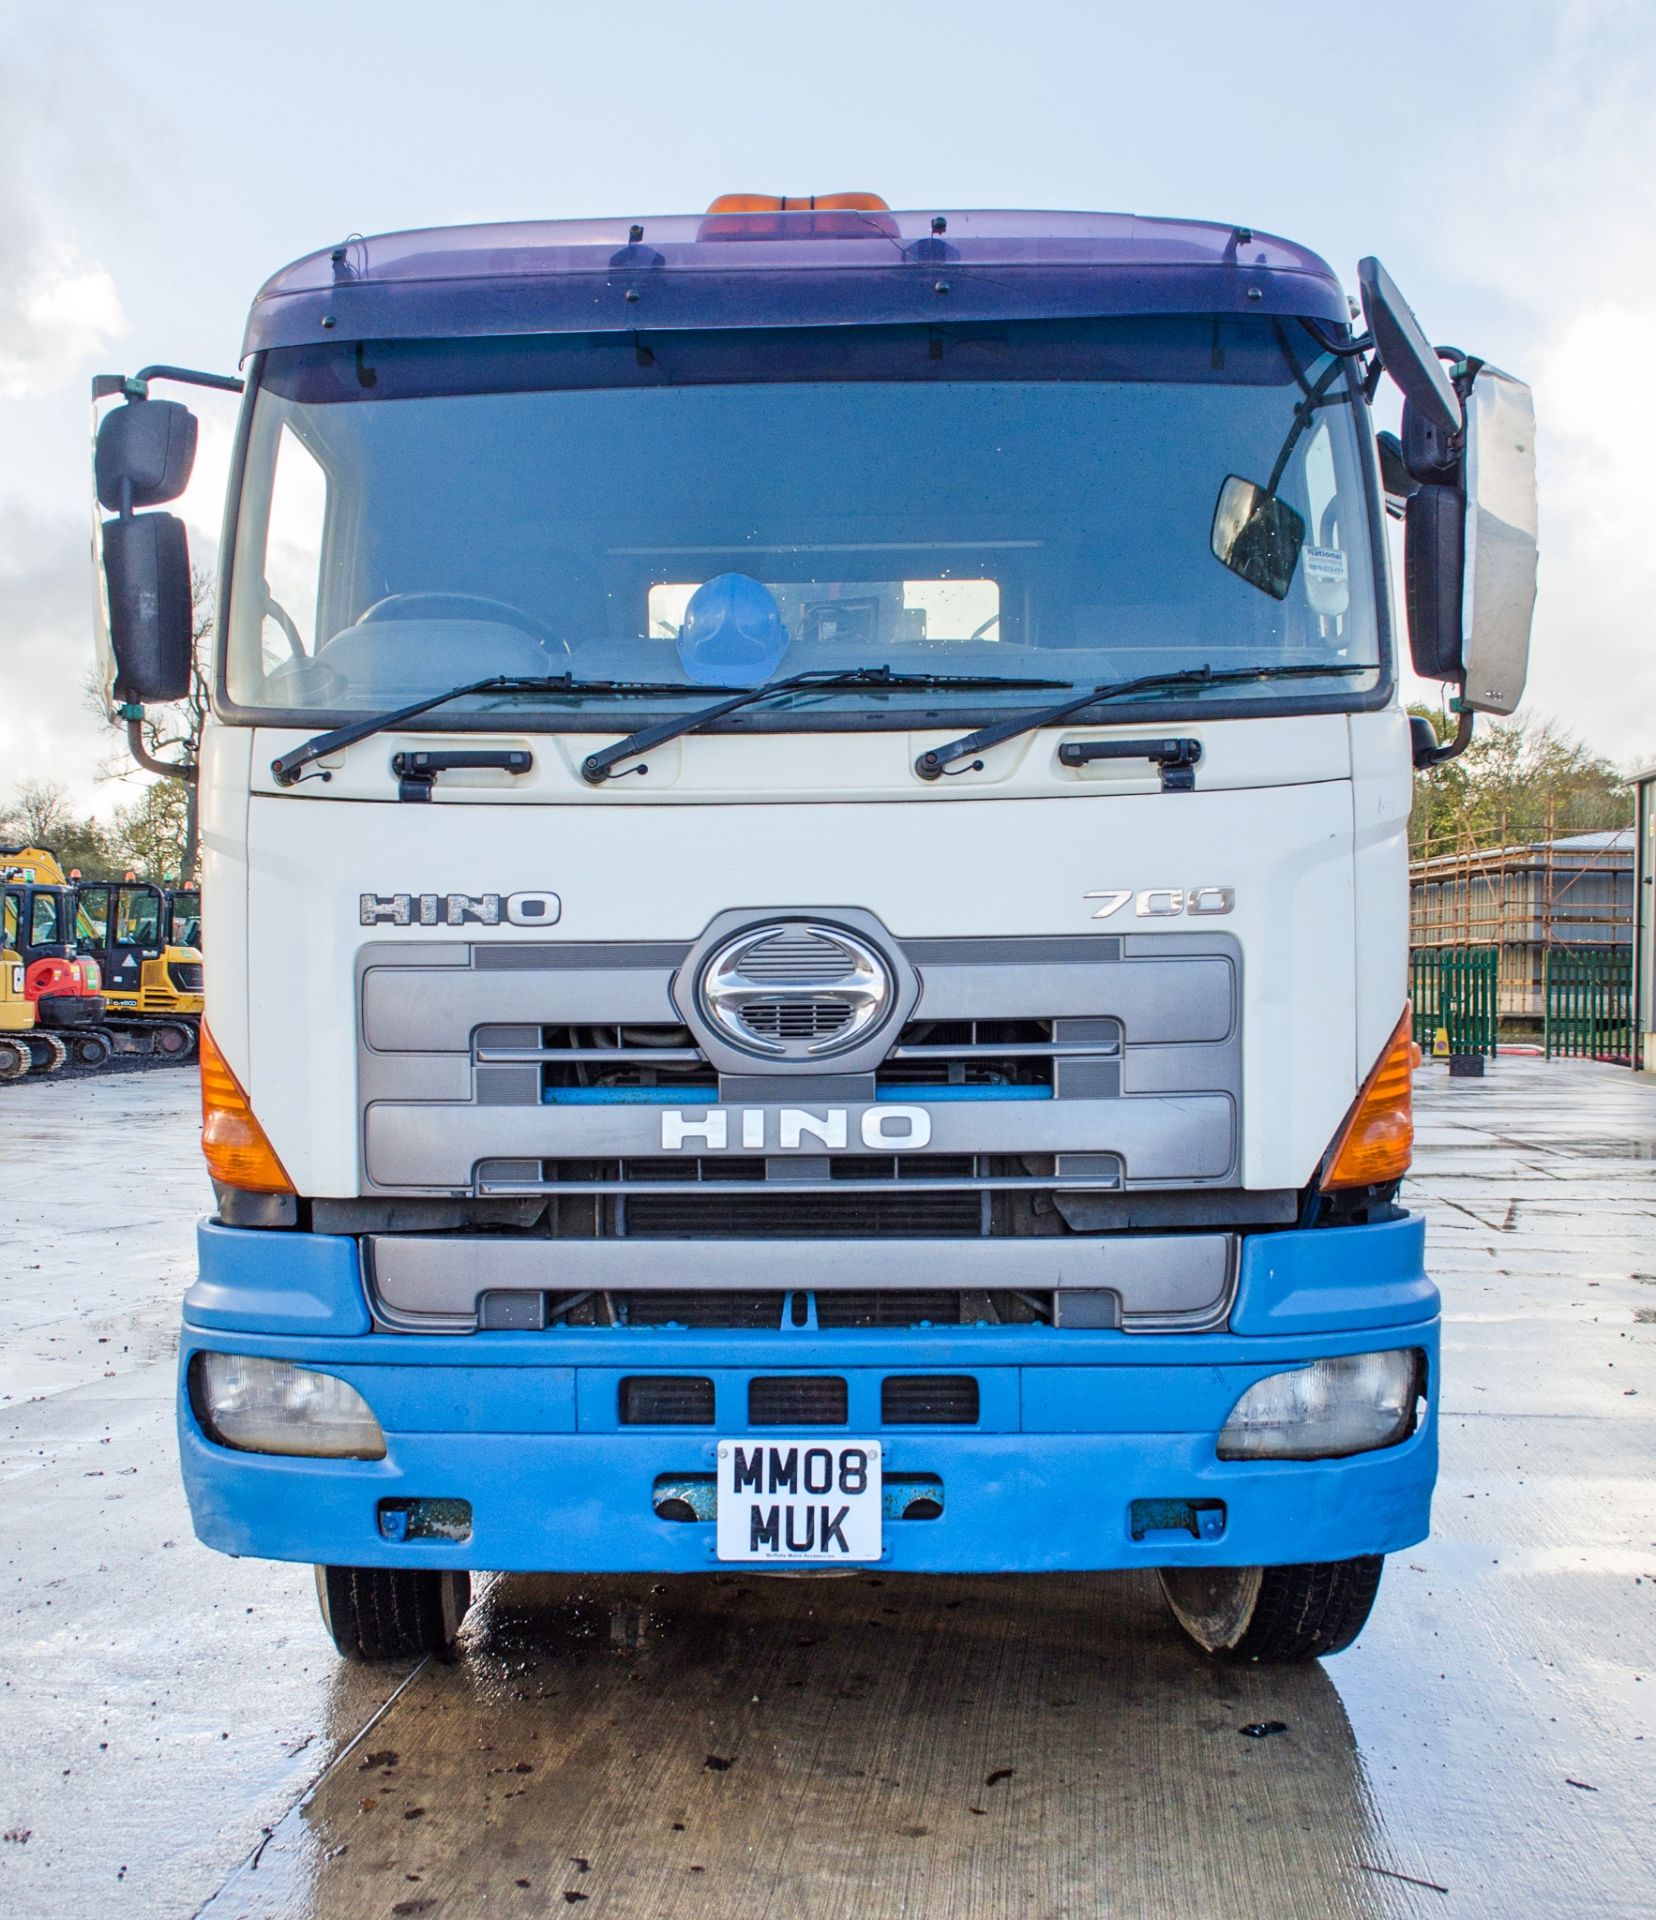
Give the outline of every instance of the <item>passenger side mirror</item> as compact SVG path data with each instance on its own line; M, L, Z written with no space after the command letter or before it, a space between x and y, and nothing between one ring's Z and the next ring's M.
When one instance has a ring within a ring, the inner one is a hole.
M110 411L98 425L93 456L97 504L115 517L95 522L95 542L99 552L98 641L105 698L118 703L164 703L181 698L190 688L193 616L187 538L183 522L172 514L134 511L176 499L188 485L199 433L195 416L180 403L137 398Z
M1472 361L1463 433L1450 442L1406 404L1402 445L1411 470L1423 482L1407 504L1405 524L1405 575L1411 650L1415 668L1422 676L1461 683L1461 702L1468 710L1510 715L1520 702L1525 684L1538 561L1533 399L1529 387L1498 369Z
M1384 368L1403 393L1407 402L1429 423L1445 435L1457 435L1463 423L1459 397L1438 356L1394 281L1378 259L1371 256L1359 261L1358 278L1365 321Z
M1305 522L1298 512L1279 497L1238 476L1230 475L1223 482L1215 509L1210 536L1213 555L1249 583L1279 601L1287 597L1305 537Z
M1508 715L1519 705L1525 685L1538 570L1534 399L1528 385L1486 364L1477 372L1468 401L1464 462L1466 505L1463 592L1464 661L1463 704L1475 710Z

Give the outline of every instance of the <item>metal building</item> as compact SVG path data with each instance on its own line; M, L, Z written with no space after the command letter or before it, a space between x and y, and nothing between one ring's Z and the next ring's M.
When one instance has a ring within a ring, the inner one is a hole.
M1498 848L1468 849L1439 855L1411 865L1411 948L1416 954L1440 948L1494 948L1498 955L1496 1010L1502 1019L1540 1025L1546 1016L1549 957L1561 950L1584 961L1594 954L1625 967L1625 950L1632 937L1634 886L1634 834L1631 828L1577 834Z
M1637 1033L1636 1064L1647 1071L1656 1072L1656 763L1634 771L1632 778L1636 799L1635 829L1636 855L1635 889L1637 902L1634 936L1634 984Z

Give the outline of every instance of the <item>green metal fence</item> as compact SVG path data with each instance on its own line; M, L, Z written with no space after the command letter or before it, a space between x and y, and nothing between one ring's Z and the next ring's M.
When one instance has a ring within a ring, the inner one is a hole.
M1411 988L1414 1039L1430 1054L1438 1030L1446 1029L1450 1054L1492 1056L1496 1053L1498 948L1490 944L1417 948L1411 951Z
M1634 1045L1632 950L1628 945L1606 948L1551 948L1544 958L1544 1036L1546 1057L1593 1057L1632 1061Z

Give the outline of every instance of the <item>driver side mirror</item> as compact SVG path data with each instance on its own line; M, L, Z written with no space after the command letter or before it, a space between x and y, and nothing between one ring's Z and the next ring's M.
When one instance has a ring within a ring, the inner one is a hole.
M190 687L193 615L187 538L183 521L167 512L134 512L178 498L189 482L197 441L196 417L180 403L140 398L114 409L100 422L95 443L94 468L98 505L116 517L100 520L96 531L103 579L100 612L106 613L114 699L124 702L163 703L184 697Z

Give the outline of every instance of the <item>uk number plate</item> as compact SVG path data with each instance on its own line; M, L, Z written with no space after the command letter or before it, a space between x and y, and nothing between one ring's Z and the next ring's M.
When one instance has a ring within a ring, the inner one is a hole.
M764 1562L855 1563L879 1561L882 1549L882 1455L879 1441L767 1438L720 1441L717 1448L717 1557L722 1561Z

